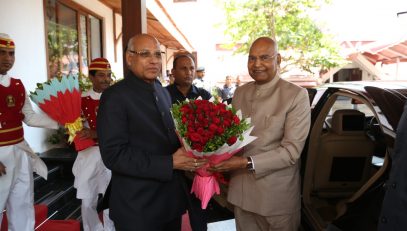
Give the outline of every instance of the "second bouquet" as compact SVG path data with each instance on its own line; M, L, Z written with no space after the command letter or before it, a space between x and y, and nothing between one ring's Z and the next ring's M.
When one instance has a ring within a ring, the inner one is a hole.
M186 150L195 158L204 158L208 159L208 164L201 168L196 170L196 174L194 178L191 192L193 192L201 201L201 207L205 209L210 199L215 193L219 195L220 191L218 179L218 175L208 171L207 168L228 159L238 152L246 145L257 138L249 135L253 129L250 124L250 118L242 118L241 112L233 109L231 105L227 105L223 103L197 99L195 100L189 100L174 104L171 110L178 135Z

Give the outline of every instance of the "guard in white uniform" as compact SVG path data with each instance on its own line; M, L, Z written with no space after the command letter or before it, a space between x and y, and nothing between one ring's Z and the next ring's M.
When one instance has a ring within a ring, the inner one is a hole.
M35 223L33 189L33 170L46 179L47 175L47 167L37 155L32 150L24 139L24 133L22 122L30 126L58 129L58 124L44 114L38 114L33 111L32 106L21 80L9 76L7 73L13 66L15 59L15 46L13 40L6 34L0 33L0 225L2 220L2 211L6 208L8 220L8 231L33 231Z
M111 178L111 172L105 166L101 158L99 146L93 146L79 152L73 167L73 173L75 177L74 187L77 189L77 198L82 200L81 213L82 211L82 220L84 231L114 230L114 226L108 215L108 209L103 212L103 226L99 218L96 209L99 194L104 194ZM83 93L81 104L83 116L85 117L87 126L81 131L77 135L82 138L93 138L97 143L96 123L97 109L98 111L100 97L103 91L109 87L111 83L111 68L108 60L102 58L98 58L91 61L89 68L89 77L92 83L93 89Z

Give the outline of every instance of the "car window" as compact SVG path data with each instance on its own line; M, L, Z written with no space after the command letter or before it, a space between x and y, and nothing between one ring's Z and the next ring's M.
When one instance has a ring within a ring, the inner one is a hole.
M362 124L359 126L363 127L366 132L366 135L370 137L373 141L379 139L376 137L377 131L373 135L372 130L375 129L375 130L379 129L379 125L376 118L374 113L367 105L362 102L358 100L348 96L338 95L328 114L325 119L325 123L323 128L326 132L332 128L332 117L335 111L347 109L357 110L358 111L364 113L365 120L363 126ZM380 151L374 159L373 157L372 164L377 166L381 166L383 162L383 157L386 151Z
M368 106L361 102L358 102L349 97L345 96L338 96L336 101L332 107L329 114L331 117L336 110L347 109L352 109L357 110L364 113L366 117L370 117L374 116L374 114Z

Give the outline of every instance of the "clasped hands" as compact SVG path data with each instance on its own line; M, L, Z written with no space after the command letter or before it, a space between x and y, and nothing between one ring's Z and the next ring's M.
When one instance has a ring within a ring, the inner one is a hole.
M197 159L189 156L186 150L182 147L177 150L173 155L173 168L176 169L190 171L194 171L200 168L208 162L208 160L206 159Z
M179 148L173 155L173 168L176 169L190 171L194 171L202 167L208 163L208 159L197 159L189 156L184 148ZM209 167L208 170L212 172L226 172L237 169L246 168L247 164L247 159L244 157L236 156L232 156L231 158L220 163Z

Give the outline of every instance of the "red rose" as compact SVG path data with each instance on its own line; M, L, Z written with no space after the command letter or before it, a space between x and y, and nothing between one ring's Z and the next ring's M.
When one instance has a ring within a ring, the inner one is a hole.
M209 126L209 130L211 131L215 131L219 128L214 124L210 124Z
M204 147L200 144L199 143L195 143L192 145L192 149L196 150L197 151L202 152Z
M188 126L187 130L189 134L190 133L195 133L195 129L191 126Z
M225 119L223 122L224 127L228 128L229 127L231 126L231 121L229 119Z
M202 134L204 133L204 129L202 127L198 127L197 132L197 133Z
M222 135L224 131L225 130L221 127L218 127L216 131L217 134Z
M196 133L191 133L190 132L189 137L192 142L198 142L202 139L201 138L200 134Z
M221 120L219 118L215 117L213 118L212 119L213 123L218 125L219 123L220 125Z
M199 121L203 121L204 119L204 115L202 114L198 114L197 119Z
M237 137L235 136L230 137L227 141L228 145L230 146L234 144L237 140Z
M240 124L240 120L238 116L236 114L235 116L234 114L233 119L234 124L239 125Z

